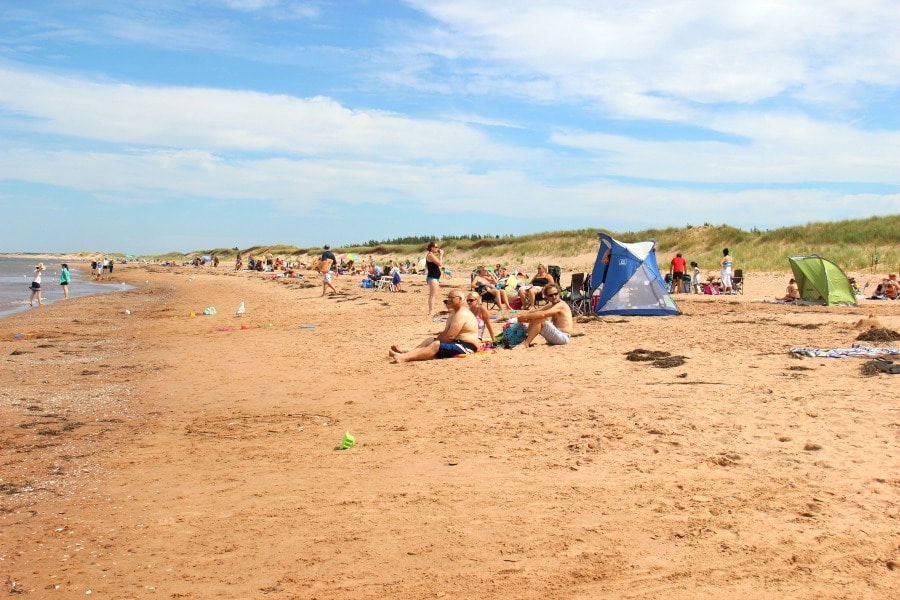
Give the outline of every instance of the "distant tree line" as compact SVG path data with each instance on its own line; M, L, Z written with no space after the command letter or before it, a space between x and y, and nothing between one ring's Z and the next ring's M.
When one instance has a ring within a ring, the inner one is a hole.
M415 245L420 244L424 245L433 240L452 241L466 240L476 242L485 239L501 239L500 235L466 234L468 235L446 235L438 237L430 236L409 236L401 237L385 240L370 240L359 245L373 247L387 245Z

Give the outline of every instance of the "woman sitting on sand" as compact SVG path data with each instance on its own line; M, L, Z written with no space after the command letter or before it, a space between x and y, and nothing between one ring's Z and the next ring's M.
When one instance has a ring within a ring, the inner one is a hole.
M484 344L478 349L480 350L493 347L493 341L495 338L495 333L491 321L490 315L486 307L482 303L480 295L475 291L470 291L466 297L466 303L468 308L475 316L478 327L478 337Z
M786 302L792 302L800 299L801 295L796 280L793 278L791 278L788 285L786 289L786 295L780 298L776 298L776 300Z

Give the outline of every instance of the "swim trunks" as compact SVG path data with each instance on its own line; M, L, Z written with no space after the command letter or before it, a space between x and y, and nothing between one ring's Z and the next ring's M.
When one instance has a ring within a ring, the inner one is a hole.
M543 326L540 332L541 336L547 341L549 345L564 345L569 343L570 339L570 334L567 333L560 330L551 322L547 321Z
M449 358L463 354L472 354L477 351L477 347L470 343L458 340L450 342L440 342L438 353L436 355L436 359Z

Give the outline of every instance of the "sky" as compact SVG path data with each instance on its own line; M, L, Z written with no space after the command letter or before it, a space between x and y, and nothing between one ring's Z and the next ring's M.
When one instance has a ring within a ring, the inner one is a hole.
M337 247L406 236L499 235L593 228L617 232L708 224L761 229L900 213L900 43L900 4L893 0L133 0L0 0L0 251L63 253L83 250L143 254L274 244Z

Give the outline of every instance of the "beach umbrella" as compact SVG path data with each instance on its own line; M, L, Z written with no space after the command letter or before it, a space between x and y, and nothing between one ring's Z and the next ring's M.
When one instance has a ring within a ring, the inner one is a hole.
M343 256L344 260L349 262L350 261L358 262L359 261L359 257L357 254L353 253L348 253Z

